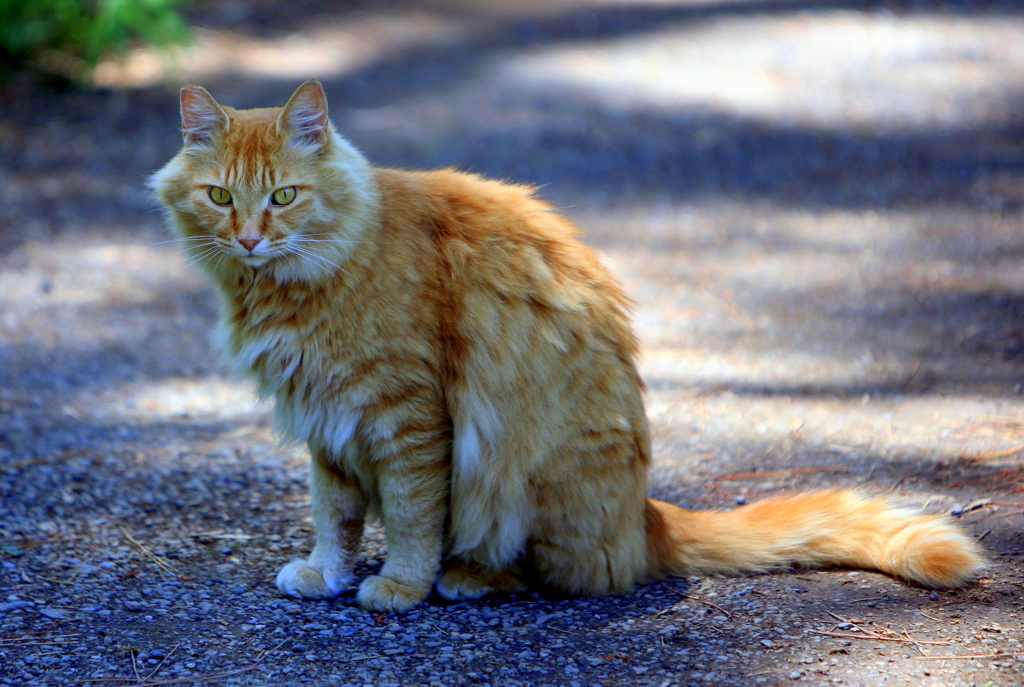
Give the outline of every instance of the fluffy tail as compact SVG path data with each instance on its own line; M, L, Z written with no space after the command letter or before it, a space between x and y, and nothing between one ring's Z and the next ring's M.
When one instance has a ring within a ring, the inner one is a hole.
M690 512L663 502L648 499L646 512L649 556L652 575L679 575L695 572L730 574L795 565L817 567L834 565L878 570L928 587L953 587L961 585L986 563L979 544L946 518L893 507L883 500L868 498L855 491L830 490L773 498L726 512Z

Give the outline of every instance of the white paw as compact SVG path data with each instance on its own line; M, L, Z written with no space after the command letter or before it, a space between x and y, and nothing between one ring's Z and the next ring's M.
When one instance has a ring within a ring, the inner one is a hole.
M332 598L337 596L348 587L352 580L352 576L327 573L309 565L308 561L304 559L298 559L291 562L281 569L276 578L276 583L279 590L286 595L301 599L317 599Z
M370 611L404 613L417 605L425 599L430 588L418 589L381 576L371 576L361 583L357 596L358 601L363 608Z

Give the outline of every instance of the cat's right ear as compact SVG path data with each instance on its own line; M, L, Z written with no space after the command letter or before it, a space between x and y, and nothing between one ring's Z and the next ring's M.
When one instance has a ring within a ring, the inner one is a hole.
M277 131L287 137L291 147L312 152L319 152L328 140L329 123L326 97L323 87L317 79L310 79L299 87L294 93L279 115L277 122Z
M199 86L187 86L181 89L181 106L182 130L186 147L207 147L213 144L215 139L227 132L230 122L228 115L214 99L207 90Z

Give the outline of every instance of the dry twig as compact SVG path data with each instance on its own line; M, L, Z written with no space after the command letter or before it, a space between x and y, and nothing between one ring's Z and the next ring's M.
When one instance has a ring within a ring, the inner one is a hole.
M714 608L720 611L727 617L731 619L732 618L732 614L719 605L696 596L690 595L671 588L669 589L684 598L698 601Z
M989 654L961 655L948 655L936 656L932 655L916 657L919 660L948 660L959 659L964 660L984 658L996 658L1019 655L1024 655L1024 651L1006 652L997 651Z
M868 631L862 629L861 633L852 633L829 631L809 630L811 633L841 638L887 641L906 643L940 645L950 645L952 642L941 640L917 640L910 638L895 636L884 636L874 632Z
M151 680L164 664L175 652L179 647L181 643L180 641L179 643L175 645L169 653L163 657L153 670L146 676L145 680L147 681Z
M137 682L132 678L109 677L80 679L80 681L93 683L106 682L113 682L128 683L135 687L154 687L165 685L217 681L229 676L253 670L259 667L258 663L241 668L216 672L203 675L196 675L178 678L172 678L142 682Z
M83 636L83 633L68 633L68 634L45 637L35 637L23 636L0 639L0 648L6 647L29 646L53 644L57 645L66 644L84 640L69 638Z
M851 468L847 466L837 465L830 465L828 466L784 469L764 471L756 471L730 474L718 476L713 479L718 480L742 480L760 478L772 478L785 477L820 472L849 472Z
M920 644L939 645L949 645L953 642L943 640L922 640L912 638L906 630L902 631L902 636L889 628L874 623L872 624L882 632L877 632L866 628L849 619L845 618L834 613L827 612L834 618L845 624L857 629L858 633L812 630L808 632L822 635L843 638L901 642L915 644L920 651Z
M144 680L139 677L136 669L136 681L130 687L154 687L162 685L179 684L194 682L208 682L222 679L222 678L256 669L264 658L280 648L289 639L284 639L272 648L261 651L254 660L253 664L241 668L224 671L220 671L203 675L157 680L152 680L152 678L170 656L177 650L181 643L178 643ZM88 678L80 681L84 682L110 682L133 683L133 678L111 677L103 678ZM135 667L134 654L132 654L133 670Z
M203 532L186 535L192 538L206 539L223 540L250 541L264 538L263 536L257 535L249 535L237 533L221 532Z
M121 526L119 528L125 537L146 556L157 565L160 570L168 575L177 576L177 571L167 561L153 553L146 547L129 533L125 527Z

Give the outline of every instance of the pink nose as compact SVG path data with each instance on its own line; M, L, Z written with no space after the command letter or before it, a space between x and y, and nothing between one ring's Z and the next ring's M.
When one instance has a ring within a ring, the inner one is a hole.
M251 253L256 246L260 241L260 239L245 239L239 238L239 243L244 247Z

